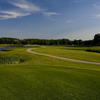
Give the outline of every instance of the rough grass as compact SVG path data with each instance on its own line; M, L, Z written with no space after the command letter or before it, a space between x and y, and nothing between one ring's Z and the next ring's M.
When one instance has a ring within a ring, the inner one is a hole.
M22 63L15 65L0 65L0 100L100 100L100 66L98 65L85 64L79 63L75 63L64 61L58 60L58 59L41 56L31 54L26 52L26 49L13 49L12 51L6 52L0 52L4 55L19 55L28 58L24 63ZM59 52L63 52L63 47L58 47L61 51ZM55 47L51 47L54 48L55 51ZM44 48L47 49L48 51L48 48Z
M17 53L12 51L15 49L11 48L13 49L6 49L0 52L0 64L16 64L23 63L29 59L28 57L20 54L15 54Z
M16 55L10 56L8 56L0 55L0 64L17 64L21 63L25 61L25 59L19 56L14 56Z

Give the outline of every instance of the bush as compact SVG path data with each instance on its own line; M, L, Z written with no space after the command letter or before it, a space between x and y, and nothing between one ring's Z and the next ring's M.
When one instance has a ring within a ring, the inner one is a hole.
M100 53L100 50L96 50L88 49L85 51L92 52Z

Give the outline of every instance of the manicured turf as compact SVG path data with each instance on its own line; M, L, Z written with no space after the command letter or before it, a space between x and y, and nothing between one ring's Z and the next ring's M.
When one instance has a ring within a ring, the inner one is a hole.
M26 49L12 49L12 51L4 52L0 52L3 55L12 55L10 56L17 55L22 57L27 60L26 61L19 64L14 64L0 65L0 100L100 100L100 65L96 65L77 63L69 62L47 57L41 56L36 55L32 54L26 52ZM51 53L61 56L62 53L63 51L65 56L65 53L66 47L44 47L46 48L36 49L36 51L48 53ZM99 56L99 54L94 53L94 56ZM89 55L91 54L88 51ZM89 59L90 60L95 58L93 58ZM59 52L59 53L56 52L60 51ZM53 52L54 49L54 53ZM61 51L61 55L60 53Z
M98 49L99 51L100 47L64 47L58 46L60 47L54 46L50 46L52 47L40 48L33 51L37 51L43 53L54 55L63 57L67 58L71 58L76 59L83 60L96 62L100 62L100 53L90 52L84 51L88 49L92 49L95 50L93 49L97 50Z

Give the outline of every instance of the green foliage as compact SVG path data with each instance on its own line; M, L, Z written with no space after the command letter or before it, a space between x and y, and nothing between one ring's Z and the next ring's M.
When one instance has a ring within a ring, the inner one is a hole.
M93 45L100 45L100 34L96 34L94 37L93 43L95 44Z
M97 34L95 35L93 40L88 40L84 41L80 40L72 40L74 41L67 39L24 39L22 40L14 38L0 38L0 44L14 44L16 46L21 46L29 44L27 45L34 45L32 44L39 45L63 45L78 46L87 46L100 45L100 34Z
M25 60L24 58L17 56L13 56L15 55L11 56L7 56L3 55L5 56L1 55L0 56L0 64L18 64L24 62Z

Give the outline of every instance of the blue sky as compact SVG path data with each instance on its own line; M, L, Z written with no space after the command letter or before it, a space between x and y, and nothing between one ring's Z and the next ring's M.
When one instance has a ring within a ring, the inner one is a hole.
M42 38L55 39L60 38L79 39L83 39L87 40L88 39L92 39L94 35L95 34L100 32L100 0L0 0L0 37L7 37L26 38Z

